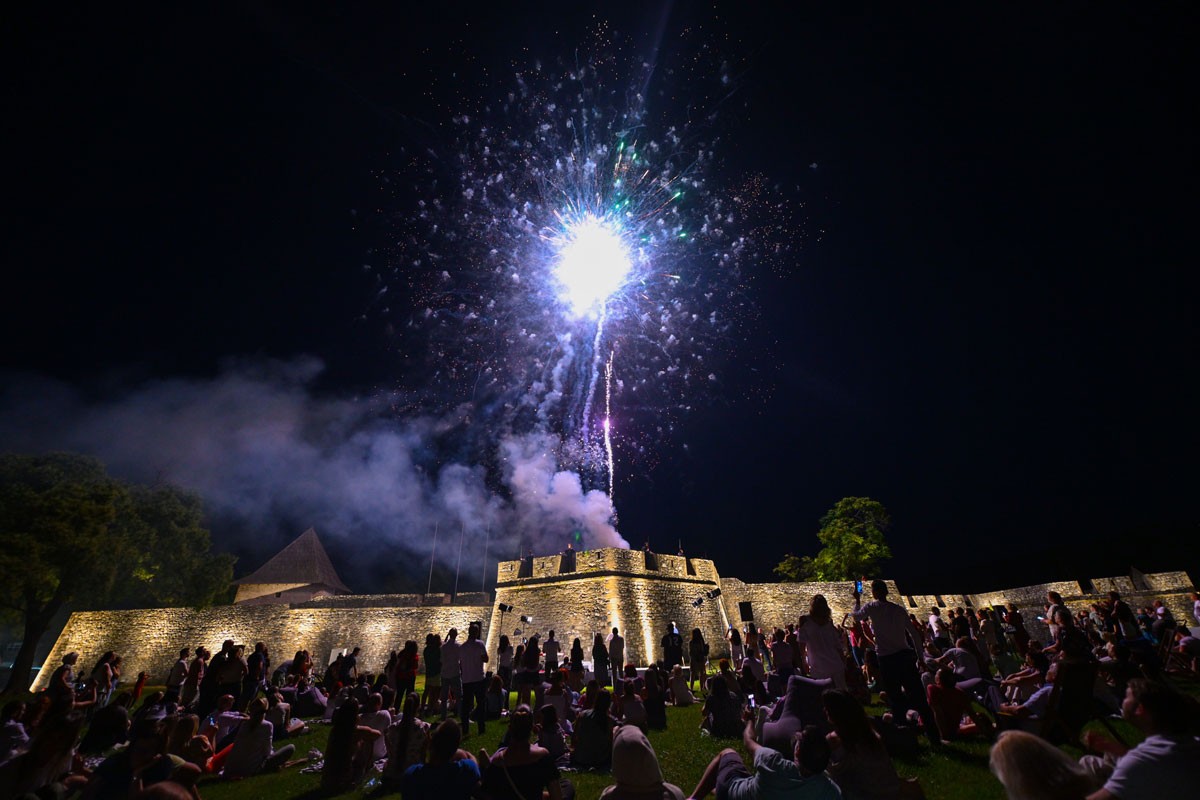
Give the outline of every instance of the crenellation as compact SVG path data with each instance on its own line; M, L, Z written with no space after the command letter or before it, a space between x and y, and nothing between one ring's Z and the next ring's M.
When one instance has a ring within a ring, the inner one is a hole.
M409 638L422 644L426 633L482 622L488 649L494 653L502 632L516 641L554 629L565 654L578 636L590 663L593 636L619 626L625 636L628 661L641 665L662 657L660 639L671 621L687 639L693 628L701 628L713 658L727 656L726 629L751 623L769 629L794 623L808 611L814 595L824 594L838 622L854 607L851 581L749 584L735 578L721 578L713 561L634 550L607 548L574 553L574 571L562 571L571 561L561 554L500 562L494 598L486 593L334 595L293 603L243 604L202 609L160 609L73 613L45 663L57 664L64 653L76 649L85 665L107 649L123 654L129 676L145 669L154 681L161 680L181 647L203 645L215 651L226 637L244 644L266 641L276 664L307 648L320 665L342 648L363 647L361 662L367 670L381 669L391 651ZM932 606L983 608L999 604L1020 606L1031 634L1044 640L1049 632L1039 619L1047 590L1059 591L1070 608L1080 610L1115 588L1136 608L1161 598L1180 620L1190 620L1192 581L1184 571L1138 576L1150 590L1136 591L1131 576L1055 582L975 594L905 595L889 580L889 597L923 622ZM40 687L50 672L44 670L34 688ZM514 608L501 614L501 603Z

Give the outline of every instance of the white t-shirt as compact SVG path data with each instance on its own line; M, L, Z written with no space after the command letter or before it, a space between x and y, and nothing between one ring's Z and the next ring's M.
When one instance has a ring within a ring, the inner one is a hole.
M392 721L390 712L385 709L373 712L362 712L359 717L359 724L373 729L380 732L380 736L373 741L373 760L379 760L387 757L387 747L385 735Z
M945 651L944 655L950 656L953 665L953 671L960 680L968 680L982 677L980 672L978 660L969 652L963 649L955 647Z
M486 646L479 640L467 640L458 649L458 657L461 667L461 678L464 683L474 683L484 680L485 675L484 660L486 653ZM443 647L443 658L445 656Z
M216 715L215 720L217 727L217 733L216 740L218 744L221 742L240 726L247 716L235 711L226 711Z
M870 620L875 637L877 655L881 657L912 649L909 643L909 638L912 633L911 624L905 611L898 605L886 600L875 600L856 608L853 613L854 618L861 620L865 618Z
M1159 735L1151 735L1119 759L1104 788L1121 800L1140 800L1145 797L1154 800L1172 797L1181 797L1200 791L1200 743L1191 738L1174 739Z
M822 625L810 620L796 630L797 639L806 644L807 658L810 668L811 677L821 679L844 674L845 664L842 657L842 636L840 628L831 622Z
M250 776L258 773L272 753L273 735L273 725L269 722L264 720L252 728L248 722L240 728L224 767L224 774L229 777Z

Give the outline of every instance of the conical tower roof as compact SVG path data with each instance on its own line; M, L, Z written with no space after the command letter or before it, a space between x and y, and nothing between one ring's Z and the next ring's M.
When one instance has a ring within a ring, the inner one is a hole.
M254 584L320 584L347 594L351 591L344 585L331 562L314 529L310 528L253 573L234 582L235 585Z

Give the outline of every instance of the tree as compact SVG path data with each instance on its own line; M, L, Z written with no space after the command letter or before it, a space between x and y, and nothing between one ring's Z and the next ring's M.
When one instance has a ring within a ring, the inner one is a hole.
M23 626L22 645L14 660L8 689L27 687L37 643L56 614L68 604L84 607L99 607L131 601L205 605L232 578L232 558L210 555L208 533L200 525L200 501L171 488L131 487L109 476L99 460L76 454L59 453L39 456L0 454L0 576L0 609L21 619Z
M128 487L128 501L117 521L117 528L130 544L131 557L120 568L118 582L122 589L110 597L110 602L119 602L135 607L204 606L212 603L229 588L232 577L234 558L227 554L212 555L210 534L203 524L203 507L199 497L170 485L150 487L134 485Z
M891 558L891 552L883 536L891 526L890 516L882 504L869 498L847 497L842 499L822 517L817 538L823 546L815 557L806 556L800 557L790 553L773 570L785 580L796 581L805 580L824 581L853 580L865 575L876 574L883 562Z

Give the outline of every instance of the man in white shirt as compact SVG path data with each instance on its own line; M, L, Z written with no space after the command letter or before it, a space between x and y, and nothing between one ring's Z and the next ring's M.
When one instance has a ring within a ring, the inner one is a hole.
M466 640L459 648L458 656L461 667L462 700L460 717L464 736L469 735L471 714L473 707L477 710L478 733L483 734L485 730L486 708L486 684L485 665L488 660L486 647L479 637L481 632L478 624L472 623L469 627ZM443 646L443 659L446 651Z
M1088 732L1084 742L1087 747L1110 756L1103 761L1086 755L1080 762L1106 781L1103 787L1086 800L1135 800L1193 796L1200 792L1200 744L1190 733L1190 704L1165 685L1142 679L1131 679L1128 685L1122 708L1122 716L1146 734L1145 740L1136 747L1129 749L1095 732Z
M185 647L180 650L178 659L172 667L166 680L166 690L164 702L178 703L183 684L187 676L189 666L187 660L190 653L189 649Z
M547 681L550 681L550 675L559 669L561 660L560 653L560 643L555 639L555 630L550 630L546 640L542 645L544 660L544 671Z
M452 627L448 632L441 649L441 677L442 683L439 704L442 721L448 717L448 701L452 695L456 704L461 703L462 695L461 669L459 659L460 645L457 641L458 630Z
M377 761L388 757L385 734L391 724L392 720L390 712L382 708L383 702L381 694L373 693L368 698L367 704L359 716L358 724L379 731L380 736L373 740L373 760Z
M870 584L874 600L864 606L857 590L853 594L855 601L854 617L859 620L870 619L874 633L882 683L888 694L889 705L896 719L904 719L909 709L915 709L921 717L926 735L933 746L940 746L941 739L918 672L916 649L911 640L914 633L906 612L898 605L887 600L888 588L884 580L876 579Z

